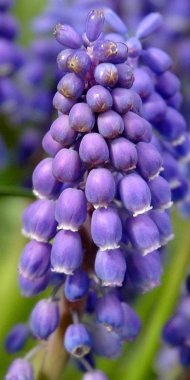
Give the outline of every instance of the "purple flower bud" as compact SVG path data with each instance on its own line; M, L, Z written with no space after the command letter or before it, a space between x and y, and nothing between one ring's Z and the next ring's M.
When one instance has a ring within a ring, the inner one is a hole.
M35 168L32 176L33 190L34 193L37 197L42 199L45 198L51 199L56 197L56 196L60 191L62 184L56 180L52 173L52 158L46 158L40 162Z
M60 71L66 72L68 71L67 66L67 60L69 56L73 53L73 49L65 49L63 50L58 54L57 59L57 64Z
M160 210L154 210L150 211L149 215L156 225L158 229L160 236L160 240L162 245L164 245L174 238L174 234L173 233L171 220L170 216L166 211Z
M90 173L89 173L86 181L85 194L88 201L93 204L95 208L102 207L107 207L107 206L113 199L115 195L115 182L114 178L112 174L108 169L102 168L98 168L90 171Z
M5 348L8 353L14 353L21 350L24 346L29 335L29 330L27 325L22 323L15 325L9 332L6 337L5 342Z
M160 95L156 93L153 93L147 98L143 104L143 116L146 119L150 122L158 122L163 119L166 113L167 107L166 103Z
M94 56L101 62L108 62L117 64L122 63L123 63L127 60L128 50L127 46L125 43L119 42L115 42L107 40L103 39L105 40L99 39L95 44L93 50Z
M64 289L64 293L66 298L71 302L79 300L84 297L87 293L89 289L89 279L87 273L79 269L73 275L69 276L66 277L66 279Z
M159 132L160 132L163 137L174 145L177 145L183 142L186 129L186 124L185 120L181 114L176 110L174 108L168 107L167 108L167 110L164 119L159 122L155 126Z
M102 371L97 370L90 372L89 372L84 375L82 380L108 380L107 376L102 372Z
M151 143L139 142L136 146L138 157L138 159L137 168L139 172L145 179L150 181L151 180L155 177L159 175L159 174L162 169L162 165L163 163L162 158L159 152L156 147L152 144Z
M109 149L110 151L110 159L112 164L116 169L124 171L135 169L137 162L137 151L135 145L128 140L122 137L121 137L110 141Z
M121 116L116 112L112 110L109 110L109 111L102 113L99 115L97 121L99 133L105 137L105 138L109 138L111 139L116 137L122 133L124 129L124 124Z
M173 346L181 346L184 342L187 336L187 332L189 331L189 320L182 315L178 314L176 314L168 321L164 327L162 336L165 342Z
M118 76L118 85L122 87L123 88L130 89L132 86L135 78L134 77L133 69L132 66L131 66L126 63L122 64L120 64L116 65Z
M90 372L90 374L92 370L94 373L95 363L94 356L92 352L92 351L90 352L86 355L84 357L84 361L79 360L75 360L75 361L77 365L77 367L81 372L86 373L87 369L87 364L88 362Z
M108 332L105 328L104 326L98 325L94 326L91 332L92 338L92 347L93 353L94 351L96 355L105 357L111 359L115 358L121 355L121 348L122 350L121 340L119 336L114 332Z
M46 64L48 62L49 62L53 63L55 60L57 55L60 51L60 47L58 43L53 39L51 37L47 38L47 35L46 37L42 37L37 39L34 39L30 45L30 50L32 55L41 60Z
M184 163L188 163L190 158L190 135L188 132L185 137L185 139L183 143L175 147L175 152L177 155L180 162Z
M159 248L160 246L160 239L159 232L156 225L155 224L150 217L146 214L142 215L139 215L135 218L132 217L128 219L126 223L127 225L128 236L131 243L133 247L141 252L145 255Z
M135 91L139 94L141 98L146 98L152 94L154 90L154 84L151 78L146 71L141 68L136 68L134 71L134 82L132 88Z
M162 177L164 177L169 183L171 188L174 188L180 185L179 176L180 178L180 173L178 165L176 160L171 154L167 152L163 152L163 154L162 154L164 165L163 163L164 170L162 173Z
M64 46L69 48L76 49L81 47L83 43L81 35L72 27L70 25L64 24L66 25L57 24L54 31L54 35L57 41Z
M136 108L136 104L135 104L137 100L136 97L138 94L135 95L134 91L128 89L122 88L114 88L112 92L113 102L114 107L115 111L116 111L121 114L125 114L130 110L134 110L132 111L137 112ZM140 102L142 103L140 97L139 98Z
M4 13L0 13L0 37L4 39L10 40L14 40L18 34L19 30L19 26L17 21L16 20L12 15Z
M23 214L23 234L27 237L42 242L46 242L53 238L56 232L57 223L56 223L54 215L55 211L55 203L50 200L45 199L43 200L38 200L30 204L25 210Z
M95 10L91 10L88 14L86 21L86 26L85 31L86 29L86 35L89 41L92 42L96 41L102 32L104 24L104 14L102 10L96 9Z
M99 298L96 304L96 318L98 322L102 324L106 327L108 331L121 327L124 321L124 317L122 308L121 304L119 300L115 295L110 293L111 294L105 294L103 297Z
M49 272L45 274L45 275L38 278L36 278L32 280L21 275L19 275L19 286L21 294L25 297L32 297L40 293L47 288L50 278L50 274Z
M65 278L66 277L63 273L59 273L53 272L51 271L50 275L50 279L49 283L50 287L52 285L54 287L60 286L64 284Z
M81 171L81 164L78 152L74 151L75 150L68 149L64 148L66 149L61 149L56 155L53 160L52 171L53 171L53 175L61 182L72 182L78 179L80 175Z
M168 183L163 177L159 176L150 181L148 185L151 193L151 204L154 208L166 209L172 206L171 198L171 192L170 187Z
M156 287L160 285L160 281L162 273L162 270L160 256L158 251L154 251L145 256L137 252L133 252L127 256L127 263L128 273L129 279L131 284L134 289L143 293L147 292Z
M129 216L128 212L122 207L123 208L119 208L118 213L119 211L119 215L122 223L122 240L121 238L122 243L126 244L126 246L129 242L127 235L126 221Z
M122 34L126 34L128 31L126 26L122 20L113 10L109 8L105 8L104 11L105 20L110 27L116 32Z
M176 109L179 110L182 104L183 100L183 98L181 92L179 92L177 91L176 93L167 99L167 105Z
M64 96L70 99L75 99L79 98L82 94L84 89L84 81L77 74L73 73L66 73L59 82L57 88L58 91Z
M110 32L112 33L107 33L103 36L105 40L107 40L115 42L120 42L125 43L126 40L125 37L118 33Z
M19 265L18 269L20 274L24 277L31 280L42 276L45 275L50 267L50 260L51 244L47 243L43 243L32 240L25 247L20 258Z
M62 145L62 147L71 145L76 139L77 135L77 133L72 129L71 128L69 124L69 116L67 115L62 115L55 120L51 126L50 131L51 134L54 140Z
M66 188L61 194L58 199L56 203L55 213L55 217L58 223L58 228L66 230L77 231L81 225L85 222L87 215L87 203L83 191L73 188Z
M180 347L179 355L180 363L181 364L183 368L188 368L190 364L190 348L187 343L187 345L182 345L184 346Z
M91 314L95 312L95 310L97 299L97 295L96 290L90 289L89 290L87 296L86 309L87 313Z
M86 96L86 100L89 106L92 110L94 112L100 113L108 110L111 109L113 102L112 97L110 93L107 89L100 85L95 85L88 90Z
M119 188L119 193L123 204L127 211L135 216L142 214L150 210L151 206L150 207L151 201L151 194L148 186L146 182L137 174L133 173L126 176L120 181Z
M162 17L160 13L154 12L156 13L150 13L142 19L142 20L138 26L136 33L137 37L141 39L148 37L148 36L156 31L161 26L162 22Z
M118 77L118 73L117 69L115 65L111 63L102 63L98 65L97 65L94 72L94 76L97 83L103 86L113 87L117 83Z
M13 3L13 0L1 0L0 3L0 10L3 12L7 10L12 7Z
M97 253L95 261L95 271L97 275L101 280L103 286L115 287L122 286L124 279L126 271L126 263L124 253L119 249L114 249L116 250L98 251Z
M89 353L91 349L92 343L91 337L87 329L84 324L78 323L76 324L71 324L67 329L64 338L64 345L67 351L72 355L78 358L80 358L84 356Z
M56 142L52 137L50 131L48 131L44 136L42 142L42 146L45 152L51 156L54 157L58 152L58 151L62 149L62 145L61 144Z
M67 70L75 73L81 76L85 76L85 75L90 69L92 63L90 58L88 54L85 51L81 50L77 50L70 55L68 56L66 64Z
M152 48L149 48L143 52L143 60L146 65L150 67L152 71L153 71L157 74L160 74L164 72L169 69L172 65L172 61L169 55L162 50L154 47L150 47Z
M140 55L142 51L142 47L141 43L138 38L134 37L131 37L128 39L127 40L128 54L130 58L138 58Z
M56 92L56 93L53 99L53 104L54 108L64 114L69 114L69 112L75 103L76 102L75 100L68 97L64 96L59 92Z
M79 155L82 161L91 166L91 165L94 166L105 163L109 160L109 152L108 147L105 140L104 139L99 133L89 133L91 134L87 134L82 138L79 149Z
M178 180L179 182L177 187L172 189L171 191L172 193L172 200L174 203L179 202L183 200L187 197L189 189L189 184L187 180L187 179L182 176L178 178Z
M58 304L49 300L40 300L35 306L30 316L30 327L32 332L36 338L41 339L45 339L45 340L55 331L58 326L59 322L59 311Z
M30 363L24 359L18 358L13 361L9 367L5 377L5 380L22 380L20 379L29 380L34 380L34 374L33 369L31 363Z
M137 143L141 141L148 142L146 143L150 142L152 134L152 128L150 123L138 115L133 112L128 112L123 116L124 126L124 136L131 141L135 143Z
M51 264L54 272L69 274L67 275L73 274L74 271L79 268L82 262L83 256L83 252L81 238L79 232L66 231L64 230L57 233L54 240L51 253Z
M84 103L76 103L72 108L69 114L69 127L75 131L80 132L89 132L93 129L95 122L95 117L91 109L88 104Z
M120 328L119 333L123 340L130 341L134 341L138 335L140 331L141 327L141 323L140 319L136 313L133 308L130 307L127 303L123 302L122 301L121 305L123 309L124 317L124 322L122 327Z
M177 78L178 77L168 70L161 75L158 76L156 84L156 89L164 98L168 98L174 95L180 88L180 80Z
M112 249L118 248L118 244L121 239L122 235L122 226L121 221L117 212L114 208L108 207L110 208L100 208L94 211L92 215L91 224L91 232L92 238L95 244L103 250Z

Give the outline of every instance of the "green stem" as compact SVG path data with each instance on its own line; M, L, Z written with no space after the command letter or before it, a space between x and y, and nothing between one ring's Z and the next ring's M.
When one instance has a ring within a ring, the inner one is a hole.
M31 190L20 187L4 186L0 186L0 197L5 196L17 197L30 198L35 198L35 196Z

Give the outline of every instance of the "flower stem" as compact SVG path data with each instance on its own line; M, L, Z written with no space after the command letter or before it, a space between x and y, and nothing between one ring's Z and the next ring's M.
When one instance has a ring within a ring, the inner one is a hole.
M39 355L34 362L34 365L37 373L36 380L59 380L61 377L63 380L63 372L69 358L67 353L64 348L63 339L65 331L68 325L72 322L72 318L69 310L63 296L60 303L60 311L61 319L60 324L56 331L52 334L45 347L43 351Z

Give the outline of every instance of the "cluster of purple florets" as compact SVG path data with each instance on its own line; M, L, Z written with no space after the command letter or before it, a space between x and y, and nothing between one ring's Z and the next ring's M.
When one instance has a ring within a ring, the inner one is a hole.
M22 295L29 297L38 294L49 286L53 286L52 297L38 301L29 318L29 329L24 325L19 325L10 334L7 341L7 350L14 352L21 348L30 332L36 339L45 340L57 329L61 317L60 306L64 299L72 319L63 336L63 344L69 354L80 361L86 372L83 380L103 380L107 377L99 371L94 370L92 355L114 358L121 354L122 342L133 341L139 333L141 324L139 317L127 301L128 290L145 292L160 284L161 271L160 248L168 243L173 237L169 208L173 202L182 200L189 190L179 162L189 155L189 142L184 119L178 110L181 100L179 79L170 71L172 60L164 51L154 48L143 49L142 42L161 25L160 14L150 14L139 25L135 37L129 37L125 24L111 9L92 10L87 16L85 32L82 36L70 25L57 25L54 32L55 38L63 47L57 58L58 66L63 75L58 84L53 103L59 115L43 138L43 148L49 156L41 161L34 170L32 179L34 193L39 199L28 206L23 214L23 233L30 241L23 250L19 264L19 284ZM7 373L6 380L10 380L13 373L22 374L28 380L34 379L32 367L27 358L14 360ZM105 22L113 32L104 34L103 29Z
M190 364L190 348L189 344L190 324L189 322L190 318L190 275L188 275L185 283L183 287L181 296L174 314L167 322L164 327L162 333L163 344L157 359L156 367L157 373L163 376L170 376L172 373L181 375L183 369L189 368Z

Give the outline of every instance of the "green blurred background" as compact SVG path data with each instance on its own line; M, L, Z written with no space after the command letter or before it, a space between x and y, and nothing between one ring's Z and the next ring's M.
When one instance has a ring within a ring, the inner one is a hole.
M125 346L123 355L120 359L112 361L99 360L98 365L104 370L111 380L119 379L120 380L152 380L157 378L153 368L156 355L161 340L160 335L161 330L164 323L171 314L178 299L181 287L181 283L187 271L190 261L190 222L180 219L174 211L173 218L174 222L175 240L169 245L169 249L167 255L165 271L163 278L162 286L148 294L141 297L138 301L135 306L142 319L143 325L142 332L136 342ZM12 358L5 353L3 346L4 337L12 325L20 321L27 321L28 316L33 305L38 298L30 299L22 298L19 293L17 282L17 266L19 255L26 241L21 234L21 216L24 209L30 200L26 198L0 195L0 311L0 379L3 379L5 371ZM34 0L30 2L27 0L18 0L16 4L14 11L21 23L21 42L26 44L32 37L28 27L30 19L41 11L46 1L44 0ZM13 164L13 168L0 174L0 189L7 185L14 185L16 176ZM70 363L61 379L70 380L76 380L81 378L80 374L72 363ZM26 349L32 345L30 341Z

